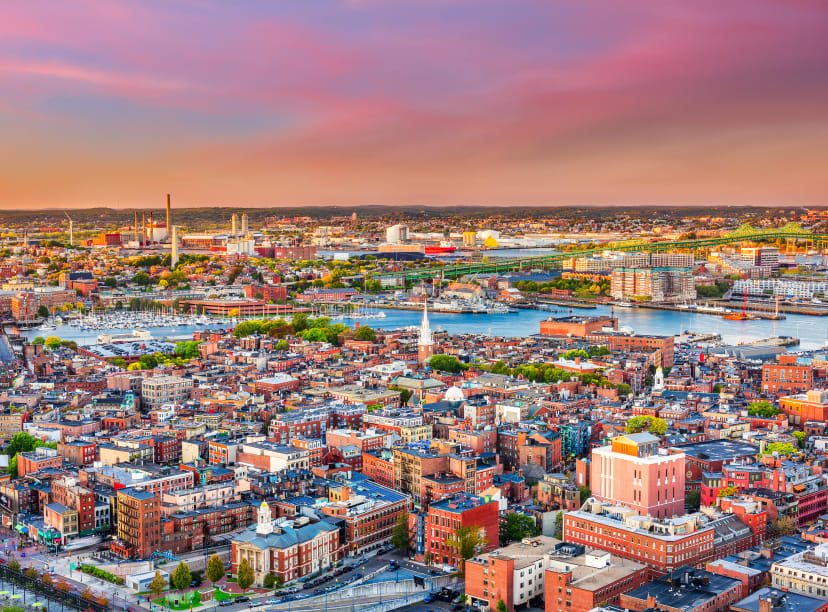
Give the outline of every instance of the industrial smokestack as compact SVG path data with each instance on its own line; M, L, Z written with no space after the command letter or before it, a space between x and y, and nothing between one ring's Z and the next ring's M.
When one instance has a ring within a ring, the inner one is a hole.
M148 238L149 238L148 242L152 243L153 239L154 228L153 219L153 213L151 210L149 213L149 227Z
M137 210L135 211L134 212L134 230L136 234L137 235L139 231L138 220L137 214Z
M166 207L166 226L168 235L171 235L171 225L170 212L171 206L170 199L170 195L168 192L167 196Z
M246 213L241 214L241 222L240 235L245 236L248 234L248 217Z
M238 218L236 213L233 213L231 217L231 236L236 237L238 234L237 227L238 229Z
M147 226L146 225L146 215L145 211L142 211L142 228L141 243L142 247L145 244L146 240L147 231L146 230Z
M172 225L171 232L171 255L170 270L174 269L178 261L179 256L178 256L177 233L177 227Z

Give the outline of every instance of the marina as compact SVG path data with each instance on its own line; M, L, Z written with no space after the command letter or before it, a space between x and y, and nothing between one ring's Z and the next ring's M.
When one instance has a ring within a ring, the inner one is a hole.
M591 316L612 315L618 318L619 326L629 328L638 334L674 335L686 332L705 335L719 334L725 343L740 344L772 337L792 337L800 339L800 348L804 350L817 350L825 347L826 337L824 325L814 325L814 319L805 315L790 314L783 320L730 321L717 316L686 310L666 310L643 308L620 308L607 305L598 305L589 312ZM21 332L28 338L51 335L83 345L96 344L101 333L118 334L130 333L134 329L146 329L153 338L161 339L186 336L199 329L226 329L234 327L240 320L235 318L221 319L206 317L183 318L163 317L157 321L164 324L144 325L148 317L138 317L134 328L108 327L109 319L99 318L95 326L71 325L65 321L47 332L36 329ZM494 336L517 337L538 334L541 320L566 314L540 310L522 309L518 311L498 314L482 314L430 312L433 328L454 333L476 333ZM351 312L329 306L315 306L309 316L329 316L351 327L357 322L377 328L392 329L417 325L421 318L421 307L416 310L400 310L381 307L356 309ZM120 325L124 324L125 319L111 319Z

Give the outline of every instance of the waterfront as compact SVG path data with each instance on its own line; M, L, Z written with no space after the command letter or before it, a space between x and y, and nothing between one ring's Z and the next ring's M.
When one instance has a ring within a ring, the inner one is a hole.
M825 345L828 328L823 318L789 314L785 320L728 321L716 316L685 312L629 308L615 308L613 312L619 320L619 326L641 334L676 335L686 331L701 333L720 333L725 343L739 344L779 336L800 337L800 349L807 350L819 349ZM480 333L496 336L520 337L538 334L540 321L549 317L567 316L569 308L559 307L557 313L533 310L521 310L516 313L493 315L456 314L429 312L431 328L452 333ZM344 323L350 326L357 322L377 328L392 329L420 324L422 314L418 311L385 310L386 318L345 319ZM95 344L99 334L107 332L122 334L130 331L125 329L85 331L66 325L58 325L57 329L46 332L35 329L24 333L29 338L52 335L84 345ZM152 328L148 330L154 338L168 338L183 339L199 329L224 329L233 326L229 323L218 322L212 325L196 327L186 326ZM572 313L587 316L610 315L610 308L604 305L588 310L573 308Z

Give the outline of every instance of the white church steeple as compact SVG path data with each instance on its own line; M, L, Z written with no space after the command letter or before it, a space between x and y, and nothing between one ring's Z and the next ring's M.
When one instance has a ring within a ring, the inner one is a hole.
M422 320L419 333L418 348L418 361L421 363L427 363L430 359L434 352L433 340L428 318L427 307L427 301L428 297L423 289L424 308Z

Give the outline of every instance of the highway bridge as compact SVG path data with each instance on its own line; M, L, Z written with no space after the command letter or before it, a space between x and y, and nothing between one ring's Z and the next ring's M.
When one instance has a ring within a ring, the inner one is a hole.
M817 248L828 247L828 234L814 234L805 230L799 224L789 223L780 228L757 229L748 224L744 224L734 231L723 235L682 240L655 241L639 240L606 243L594 248L574 250L546 255L450 265L431 265L394 272L380 272L371 274L369 278L401 278L408 282L429 279L439 275L448 278L484 273L503 273L522 269L547 268L560 265L563 260L599 253L604 251L667 252L678 250L690 250L730 244L749 242L774 242L781 239L790 244L804 242Z

